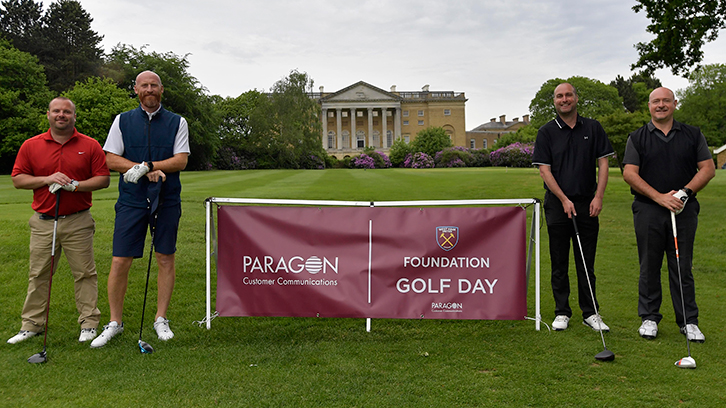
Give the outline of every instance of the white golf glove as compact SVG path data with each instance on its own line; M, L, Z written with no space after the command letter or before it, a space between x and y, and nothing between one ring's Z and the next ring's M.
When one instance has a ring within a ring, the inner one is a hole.
M123 174L124 182L128 183L132 183L136 184L141 177L148 173L149 168L144 161L142 163L135 165L125 173Z
M65 185L61 185L58 183L53 183L49 186L49 190L51 194L55 194L61 189L72 192L74 192L78 189L79 182L75 180L71 180L71 182Z
M683 204L683 207L675 212L676 215L680 214L683 210L684 209L689 197L687 193L683 190L678 190L673 196L681 200Z

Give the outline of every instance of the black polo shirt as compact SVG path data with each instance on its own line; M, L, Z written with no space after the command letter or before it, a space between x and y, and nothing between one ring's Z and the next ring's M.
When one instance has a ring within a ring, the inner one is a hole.
M583 117L578 115L575 127L571 128L558 116L540 128L536 137L533 159L533 165L547 165L551 167L551 171L560 188L570 200L580 198L591 198L597 190L597 161L601 158L613 155L614 151L601 124L595 120ZM545 189L549 190L545 182Z
M674 120L671 129L667 135L655 127L652 121L630 134L626 146L623 163L639 166L639 175L643 180L660 193L664 193L682 188L694 177L698 170L698 162L711 159L712 157L705 138L699 128L687 125ZM631 189L636 199L648 202L652 201Z

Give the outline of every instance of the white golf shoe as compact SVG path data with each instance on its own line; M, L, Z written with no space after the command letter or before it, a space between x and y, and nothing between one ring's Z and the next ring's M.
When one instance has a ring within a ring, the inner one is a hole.
M701 343L705 342L705 337L696 324L688 324L684 327L680 327L680 332L685 335L687 330L687 336L688 340Z
M559 331L567 329L570 318L564 315L557 315L552 324L552 328L556 331Z
M598 314L594 314L583 320L583 324L591 328L596 331L602 330L604 332L609 332L610 328L604 323L601 317Z
M111 321L109 324L104 326L104 330L101 335L96 338L91 342L90 347L95 348L103 347L105 345L115 336L122 333L124 329L123 323L119 324L115 321Z
M642 324L639 329L639 333L641 337L648 339L652 339L656 338L658 331L657 322L650 320L643 320Z
M96 328L82 328L80 332L79 340L77 341L82 342L86 342L94 339L97 335Z
M6 341L9 344L15 344L21 342L30 338L41 334L43 332L35 332L23 330L20 330L20 332Z
M164 318L164 317L159 316L153 326L156 332L159 339L165 341L166 341L174 337L174 333L170 329L169 324L169 320Z

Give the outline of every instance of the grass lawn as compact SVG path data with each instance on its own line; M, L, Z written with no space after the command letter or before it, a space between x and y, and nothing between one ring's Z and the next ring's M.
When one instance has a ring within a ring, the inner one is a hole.
M533 321L374 320L371 333L366 332L364 319L268 318L217 318L209 331L194 323L205 316L204 198L227 197L386 201L395 200L478 199L543 197L542 183L536 169L419 169L183 172L183 209L177 255L177 282L168 318L177 337L166 343L159 341L150 326L155 306L155 281L151 281L144 339L157 349L153 355L140 355L137 344L148 252L132 266L124 316L127 331L104 348L94 350L79 342L71 274L64 256L53 284L47 364L29 365L25 359L42 350L42 336L11 346L4 342L20 328L20 313L26 290L31 192L15 190L8 175L0 176L0 370L0 407L139 407L223 406L236 407L456 407L508 406L521 407L718 407L726 405L726 333L724 233L726 229L726 172L719 172L699 197L701 208L694 263L697 296L705 344L690 343L699 368L689 371L674 367L674 362L687 355L685 336L678 333L666 284L658 338L650 341L638 337L637 292L638 262L630 208L632 197L618 170L612 168L603 208L596 266L601 313L612 331L604 336L616 359L602 364L593 358L603 347L598 333L580 324L574 275L571 305L576 309L569 329L563 332L535 331ZM111 242L118 176L114 176L110 188L95 193L92 212L96 220L95 253L99 276L99 304L103 325L109 320L106 285L111 256ZM554 317L549 280L549 262L546 227L542 228L542 318L549 325ZM534 278L529 279L528 315L534 316Z

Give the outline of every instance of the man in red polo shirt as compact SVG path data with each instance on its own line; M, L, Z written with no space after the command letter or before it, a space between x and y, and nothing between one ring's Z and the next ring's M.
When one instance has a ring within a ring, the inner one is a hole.
M59 97L50 102L47 116L50 127L49 131L26 140L19 150L11 176L15 189L33 189L33 214L29 222L31 233L30 243L29 282L26 299L22 312L21 332L6 341L12 345L42 333L45 323L49 283L56 194L60 194L56 240L56 259L64 249L75 281L75 296L81 330L79 341L86 342L95 338L100 315L97 305L97 275L93 252L93 239L95 223L89 211L92 204L92 191L108 187L110 182L110 173L105 161L105 154L97 141L76 131L74 126L76 121L75 106L70 99Z

